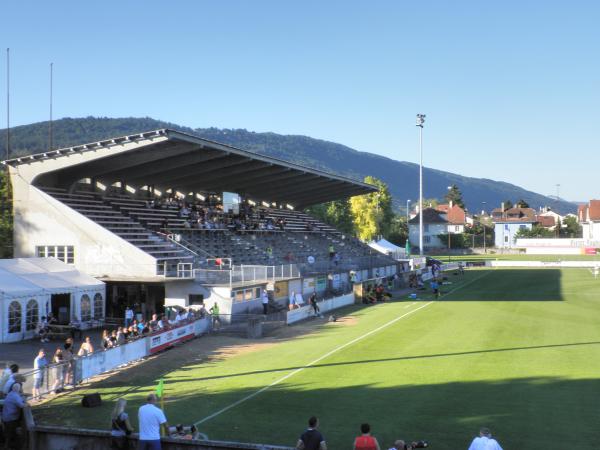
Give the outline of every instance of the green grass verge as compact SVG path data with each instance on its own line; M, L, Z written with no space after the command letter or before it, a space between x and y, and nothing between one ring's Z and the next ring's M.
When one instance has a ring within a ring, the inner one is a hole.
M101 382L92 388L109 400L125 395L136 426L135 410L165 370L167 395L166 413L171 423L192 423L250 395L341 346L410 312L415 312L300 371L245 402L201 424L200 429L214 439L293 445L310 415L315 414L321 418L321 427L331 449L349 448L361 422L370 422L383 448L389 448L395 438L430 440L432 450L465 449L480 426L490 426L505 449L543 450L565 446L581 449L600 449L598 394L600 390L600 329L597 318L600 312L600 280L595 280L589 271L580 269L468 270L464 277L449 274L450 285L443 286L444 297L425 307L432 295L424 293L420 302L396 302L365 308L349 307L346 325L320 323L312 333L274 343L259 350L216 361L191 361L170 367L156 368L151 361L129 371L126 375ZM82 391L59 398L35 411L38 422L106 428L110 412L110 402L95 410L85 410L78 406ZM202 345L201 338L190 345Z

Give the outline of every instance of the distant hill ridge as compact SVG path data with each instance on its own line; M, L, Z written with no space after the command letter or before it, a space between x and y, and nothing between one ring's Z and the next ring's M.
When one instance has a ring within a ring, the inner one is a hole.
M416 199L418 195L418 165L356 150L340 144L299 135L282 135L274 133L257 133L243 129L191 128L148 118L64 118L53 122L53 148L60 148L125 135L162 128L168 128L181 131L257 153L267 155L361 180L367 175L375 176L387 183L393 195L396 208L406 207L406 199ZM509 183L485 179L469 177L434 169L424 168L424 198L442 198L446 193L448 185L456 184L462 192L467 208L473 212L482 210L482 202L486 202L485 209L489 210L500 205L502 201L510 200L514 203L520 199L526 200L533 208L548 206L560 213L576 212L576 205L529 191ZM48 150L48 121L11 128L11 157L21 156ZM6 130L0 130L0 155L5 156Z

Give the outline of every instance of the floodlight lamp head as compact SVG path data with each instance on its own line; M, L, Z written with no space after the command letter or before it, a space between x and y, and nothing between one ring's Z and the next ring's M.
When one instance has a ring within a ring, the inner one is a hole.
M425 121L425 119L426 115L422 114L417 114L416 117L416 126L418 126L422 128Z

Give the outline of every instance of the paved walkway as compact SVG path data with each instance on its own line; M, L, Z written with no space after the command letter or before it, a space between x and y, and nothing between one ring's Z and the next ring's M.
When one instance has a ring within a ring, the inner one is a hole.
M50 361L56 349L63 346L64 341L56 339L46 343L41 343L39 339L32 339L13 343L0 344L0 370L3 370L6 362L17 363L20 367L20 372L24 372L33 369L33 362L40 348L44 348L47 360ZM95 349L101 348L101 341L102 329L93 329L83 331L83 337L90 336L93 345ZM79 350L81 341L76 334L75 343L75 351Z

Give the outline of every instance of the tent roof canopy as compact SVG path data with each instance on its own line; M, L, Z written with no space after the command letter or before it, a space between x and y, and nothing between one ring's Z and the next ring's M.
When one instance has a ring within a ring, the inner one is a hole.
M16 258L14 259L0 259L0 294L11 297L30 295L37 295L43 293L66 293L81 288L87 288L102 287L104 283L77 270L73 267L53 258Z
M284 203L299 207L377 191L375 187L346 177L335 175L278 159L261 155L173 130L162 129L53 151L5 161L10 166L37 165L32 181L37 185L69 188L80 179L89 178L109 186L119 181L137 189L144 186L152 186L160 190L172 189L183 193L194 192L236 192L254 200Z

